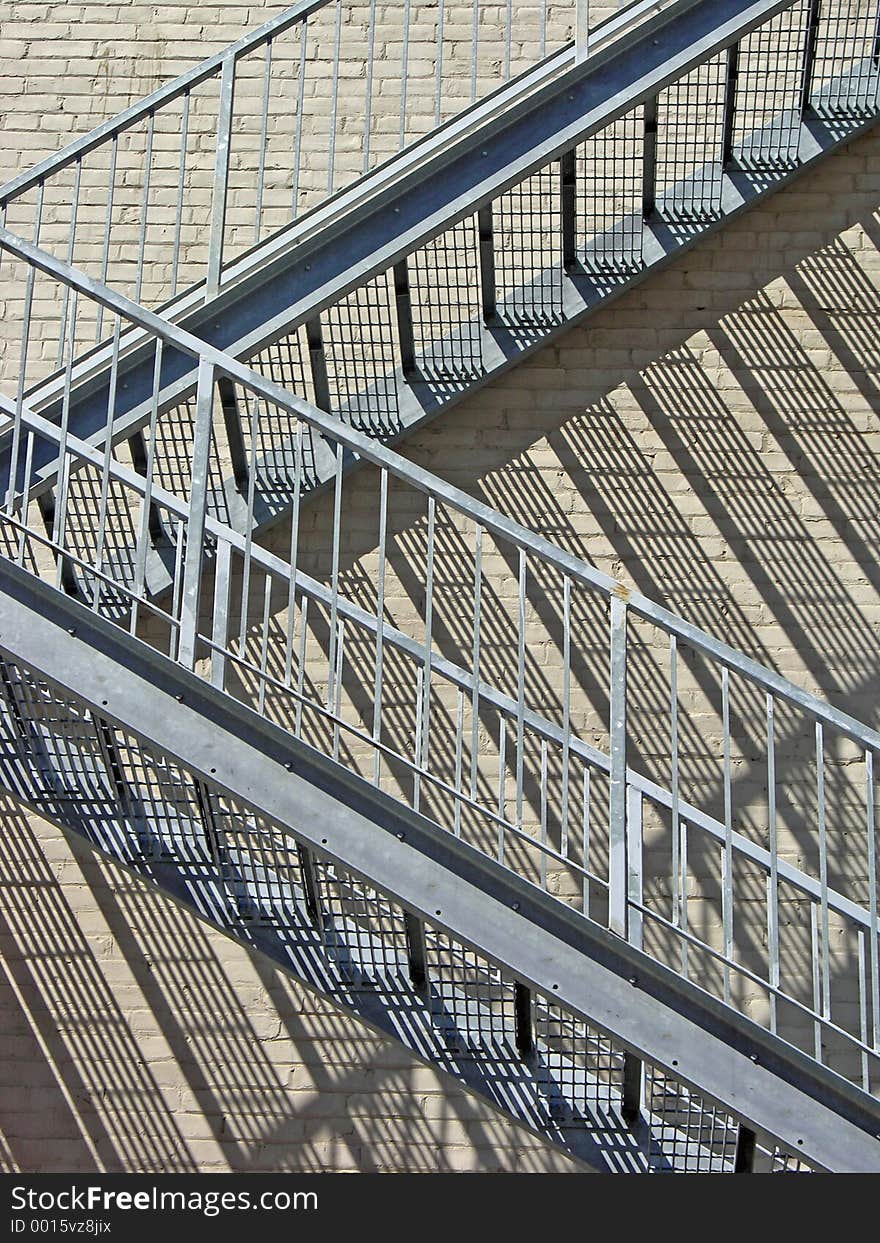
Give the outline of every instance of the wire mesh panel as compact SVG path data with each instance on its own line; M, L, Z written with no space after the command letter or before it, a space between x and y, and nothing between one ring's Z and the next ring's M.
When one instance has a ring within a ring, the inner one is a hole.
M560 179L559 165L554 162L541 169L500 197L493 205L497 309L499 317L512 327L533 328L552 325L560 320L562 309L562 261Z
M383 273L350 293L324 313L325 352L332 411L356 428L378 436L398 430L398 396L395 369L399 355L394 326L389 273Z
M72 573L79 591L101 611L122 621L130 615L130 600L127 594L116 589L116 583L130 590L135 580L138 531L137 512L132 506L133 498L117 480L109 479L105 489L102 484L102 471L88 463L69 475L64 508L65 528L60 542L67 545L80 561L104 571L100 578L81 565Z
M733 1119L723 1111L707 1102L657 1068L647 1065L645 1073L645 1109L658 1120L653 1127L647 1153L650 1168L655 1172L696 1173L701 1172L732 1172L735 1154L738 1128Z
M800 0L792 6L758 28L740 42L737 57L737 77L732 136L732 153L740 166L751 169L781 169L792 167L797 161L801 108L810 17L810 0Z
M657 109L656 190L657 207L667 219L677 222L698 222L718 217L721 205L723 118L726 75L726 54L720 54L697 66L686 75L659 94Z
M588 271L600 274L628 273L639 268L642 262L642 174L644 143L643 107L639 106L600 131L578 147L576 155L577 221L576 253Z
M810 104L821 116L836 117L867 115L876 112L880 79L880 13L874 0L835 0L834 4L821 4L820 9L810 95Z
M493 1101L552 1140L613 1170L730 1171L737 1129L728 1116L676 1082L672 1075L646 1064L640 1115L630 1127L621 1119L626 1057L617 1043L542 994L521 993L504 971L439 928L408 923L398 903L350 875L344 867L302 852L295 838L122 728L105 726L93 711L12 661L0 664L5 776L44 812L84 834L104 850L162 883L171 867L200 912L246 939L260 929L271 937L258 943L291 966L301 961L306 977L351 1006L363 995L385 1009L397 1037L474 1086L478 1081ZM792 1154L760 1148L757 1168L800 1170L808 1167ZM477 1081L465 1067L479 1068Z
M535 1084L539 1099L551 1118L558 1124L583 1125L586 1118L599 1116L611 1109L618 1109L623 1086L623 1051L614 1047L613 1042L582 1020L570 1014L544 995L535 993L533 1008L535 1058L534 1062Z
M246 409L241 418L246 456L257 460L261 485L270 489L292 490L295 472L294 446L298 421L292 414L263 402L256 407L245 398ZM301 326L267 347L249 364L259 373L310 403L314 403L315 397L305 327ZM310 429L305 429L307 460L304 465L307 480L314 477L314 460Z
M480 324L480 283L477 226L475 218L469 216L413 253L408 260L415 350L419 371L427 378L443 383L477 378L483 372Z
M443 931L427 926L425 933L427 975L432 1021L446 1043L460 1054L476 1057L495 1056L512 1056L514 1047L514 992L512 982L505 980L499 968L457 943Z
M314 863L316 894L320 908L321 935L329 956L347 984L355 987L400 991L409 981L406 931L402 910L369 886L355 879L343 869L327 861L316 859Z
M188 500L190 490L196 410L194 395L167 412L153 423L154 439L153 453L155 482L174 495ZM212 427L206 486L207 512L220 521L228 523L229 517L223 482L223 463L216 428ZM149 426L145 431L148 450L151 432Z

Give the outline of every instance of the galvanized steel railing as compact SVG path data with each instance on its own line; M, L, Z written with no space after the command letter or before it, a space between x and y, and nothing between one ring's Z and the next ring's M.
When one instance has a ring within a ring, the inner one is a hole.
M569 45L578 28L579 52L584 52L588 23L585 3L488 3L484 0L404 0L379 6L372 0L303 0L0 188L0 222L147 306L163 305L189 286L204 283L207 298L217 293L229 262L537 63L560 51L541 76L563 70L576 53ZM623 14L594 5L591 47L602 47L670 0L635 0Z
M62 466L52 501L9 495L3 513L4 555L55 583L428 817L647 952L869 1091L876 1090L880 1045L880 945L878 941L875 761L880 735L665 610L223 354L3 232L2 247L68 287L73 319L81 301L99 300L116 323L135 324L152 339L158 376L163 352L176 350L198 362L193 443L177 445L186 486L178 496L157 482L158 387L143 460L126 465L104 445L96 448L22 404L6 402L26 462L47 442ZM278 550L258 546L254 464L261 425L284 426L289 443L290 524ZM208 503L211 448L233 403L248 430L249 479L244 520L234 531ZM69 501L77 489L95 497L98 522L81 523ZM171 585L163 597L147 590L152 557L161 560ZM299 503L320 472L332 488L322 506ZM356 460L375 469L348 489L346 469Z

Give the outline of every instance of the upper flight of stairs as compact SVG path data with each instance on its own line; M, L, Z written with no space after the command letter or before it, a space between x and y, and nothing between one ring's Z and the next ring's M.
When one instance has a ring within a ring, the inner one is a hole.
M0 601L3 784L40 812L141 874L596 1169L880 1169L880 953L873 805L878 734L396 455L386 444L499 373L877 120L877 9L809 0L635 5L592 35L586 58L566 45L335 193L333 154L326 188L292 222L272 215L272 57L283 35L342 5L301 5L0 191L0 279L10 280L8 326L22 339L20 372L0 405ZM200 202L206 245L183 250L189 133L207 134L211 191ZM246 164L235 163L244 117L257 118L258 227L235 252ZM352 548L348 471L369 462L375 540ZM134 250L113 248L111 200L133 192ZM300 530L308 500L328 490L326 544L313 548ZM150 242L155 193L178 187L164 235ZM115 181L128 153L140 159L142 182ZM82 239L89 212L108 215L91 248ZM135 271L133 300L115 288L126 264ZM199 111L198 89L216 86L215 113ZM288 523L279 552L256 537ZM718 730L719 753L706 755L700 738Z

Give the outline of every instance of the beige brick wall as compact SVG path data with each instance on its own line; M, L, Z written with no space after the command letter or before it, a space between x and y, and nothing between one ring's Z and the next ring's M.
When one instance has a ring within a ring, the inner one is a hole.
M880 557L877 540L877 278L880 267L878 139L867 137L747 216L410 440L405 452L422 463L876 726ZM391 1049L154 896L106 871L50 827L11 812L4 859L13 887L3 889L11 1026L0 1072L15 1080L7 1115L0 1116L8 1163L26 1168L315 1168L564 1168L567 1164ZM16 22L33 7L35 20L96 22L112 9L128 10L134 41L149 28L149 5L14 5ZM353 563L368 565L374 549L372 481L366 473L349 488ZM39 154L25 128L0 131L12 167ZM125 61L106 59L114 85L109 112L125 102ZM330 502L320 502L307 528L318 561ZM57 73L34 73L37 99L59 100ZM74 130L87 127L88 106L63 99ZM212 999L225 1024L204 1024ZM500 595L510 594L501 565L495 581Z

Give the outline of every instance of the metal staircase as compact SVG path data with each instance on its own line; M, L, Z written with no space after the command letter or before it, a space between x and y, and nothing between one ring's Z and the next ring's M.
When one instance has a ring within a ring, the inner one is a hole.
M3 783L20 798L318 988L595 1169L880 1169L880 999L874 763L880 735L402 458L385 444L502 370L876 120L877 7L686 1L628 9L378 165L364 126L360 166L338 194L333 149L326 186L292 223L273 217L272 92L279 37L295 29L303 66L307 19L331 6L304 4L1 190L0 275L9 281L7 324L22 336L18 382L3 396L0 631ZM246 101L258 101L256 230L234 254L248 167L234 162ZM142 206L124 219L139 240L116 250L112 209L121 184ZM186 165L191 133L214 162L206 196ZM307 141L301 74L290 176L296 186ZM209 224L193 255L182 249L191 198ZM141 183L116 175L142 122ZM176 209L151 221L152 202L173 165ZM93 254L79 231L90 210L108 222ZM195 101L204 83L218 88L215 126ZM108 200L94 197L90 160L109 169ZM134 255L134 299L114 287ZM30 237L20 221L30 194L36 207Z

